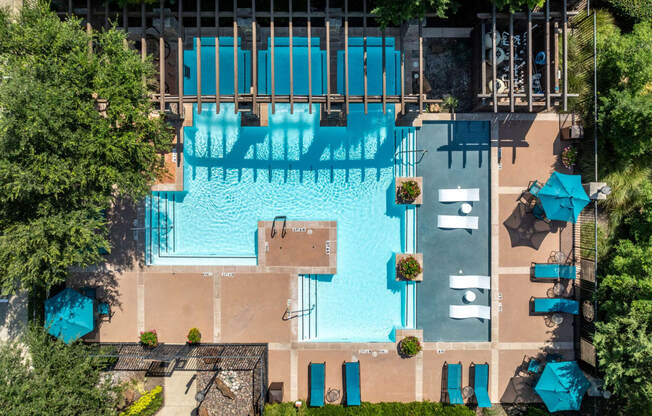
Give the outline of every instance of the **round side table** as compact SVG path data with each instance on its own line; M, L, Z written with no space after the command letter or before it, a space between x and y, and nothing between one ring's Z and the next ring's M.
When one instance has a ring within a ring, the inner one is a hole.
M465 301L471 303L475 301L476 299L476 295L473 291L467 290L464 294L463 298L464 298Z
M551 318L551 321L556 324L559 325L564 322L564 317L563 315L558 313L554 313Z
M464 214L468 214L472 212L472 208L471 204L465 202L461 204L461 212Z

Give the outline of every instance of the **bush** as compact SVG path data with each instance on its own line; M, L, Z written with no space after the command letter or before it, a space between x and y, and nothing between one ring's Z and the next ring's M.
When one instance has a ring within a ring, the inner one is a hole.
M422 193L417 182L413 180L409 180L402 183L399 187L397 194L399 201L404 202L412 202Z
M418 261L413 256L409 256L399 260L397 267L397 273L402 277L407 280L413 280L423 271Z
M151 347L156 347L158 344L158 339L157 334L155 330L150 330L152 331L141 332L140 337L140 341L143 345Z
M320 416L346 416L350 415L371 416L379 415L386 416L403 416L408 415L431 416L475 416L475 411L463 406L452 406L436 402L422 401L424 402L396 403L398 402L376 403L371 403L363 402L361 406L349 407L328 404L320 408L314 408L308 407L304 404L298 411L294 408L294 403L269 404L265 406L265 416L309 416L313 415Z
M412 357L418 354L422 350L422 346L418 338L413 336L410 336L403 339L399 342L399 351L400 355L407 358Z
M157 386L142 396L124 412L121 412L119 416L149 416L153 415L161 408L163 403L162 386Z
M191 328L187 336L188 342L188 343L192 344L196 344L200 343L201 339L201 334L198 328Z

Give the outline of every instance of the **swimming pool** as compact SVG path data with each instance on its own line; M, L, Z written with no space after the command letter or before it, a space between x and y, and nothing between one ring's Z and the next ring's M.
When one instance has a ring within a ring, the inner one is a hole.
M320 106L314 105L311 113L307 104L295 104L293 114L287 104L276 104L275 114L269 109L269 124L264 127L241 127L240 114L234 113L233 104L222 103L218 114L214 104L203 103L201 114L193 107L193 126L184 128L184 192L153 192L147 207L147 263L155 265L257 265L256 240L257 222L283 215L291 221L337 221L337 275L299 276L299 304L316 303L308 321L309 331L300 330L299 339L306 341L388 341L393 339L395 329L412 326L415 318L408 305L414 297L414 284L394 281L394 253L414 249L413 209L394 204L394 177L409 173L396 153L414 133L413 128L395 127L393 105L383 113L381 104L369 104L366 115L362 104L350 104L347 127L320 127ZM288 43L282 38L276 40L276 93L287 93L287 62ZM313 39L311 46L313 93L318 94L324 89L324 52L319 50L318 39ZM370 93L377 93L383 78L376 73L382 60L381 42L370 37L367 61L375 74L370 74ZM386 43L389 66L387 81L388 94L400 90L393 39ZM362 75L362 42L354 39L351 43L349 72L352 80L358 80ZM184 62L189 67L183 89L188 95L196 92L195 53L184 50ZM259 51L259 87L262 92L270 89L270 57L267 51ZM202 40L202 73L214 73L215 42ZM295 65L307 66L307 39L294 38ZM295 70L295 92L306 94L308 89L306 71ZM233 70L225 75L220 71L220 93L233 92ZM232 41L220 41L220 61L233 60ZM245 70L238 73L240 91L249 85L251 75ZM239 63L247 63L249 54L238 52ZM303 295L318 294L318 299L303 300ZM214 78L205 93L214 93Z

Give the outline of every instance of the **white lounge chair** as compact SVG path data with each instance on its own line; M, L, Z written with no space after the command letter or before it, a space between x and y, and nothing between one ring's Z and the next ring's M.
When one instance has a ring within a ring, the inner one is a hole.
M450 288L457 289L467 289L471 288L486 289L490 289L491 284L490 280L490 276L470 275L449 275Z
M453 229L459 228L468 229L478 229L478 216L466 216L444 215L438 215L438 222L437 226L440 228Z
M476 201L480 201L480 192L479 188L469 188L465 189L458 188L454 189L439 189L439 202L455 202Z
M476 318L489 320L491 317L491 310L489 306L475 305L449 305L449 317L457 319Z

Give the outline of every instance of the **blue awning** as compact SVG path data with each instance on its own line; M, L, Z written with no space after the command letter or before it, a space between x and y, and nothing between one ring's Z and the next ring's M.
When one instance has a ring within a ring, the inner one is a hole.
M68 288L45 301L45 326L49 333L68 344L89 333L94 330L93 300L72 289Z
M591 201L583 188L580 175L570 175L553 172L553 173L543 188L539 191L537 195L542 205L546 215L550 220L569 221L575 223L582 209Z
M580 409L582 399L590 384L575 361L567 361L563 362L553 362L547 364L536 386L535 390L542 399L550 412L564 411L571 410L576 411Z

